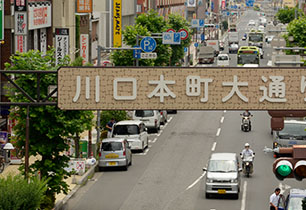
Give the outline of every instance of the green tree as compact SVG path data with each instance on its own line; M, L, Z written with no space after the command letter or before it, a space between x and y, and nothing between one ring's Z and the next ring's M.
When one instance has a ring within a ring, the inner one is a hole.
M92 125L93 113L90 111L67 111L61 110L54 106L39 106L37 107L30 107L30 122L29 155L42 157L35 161L30 167L30 173L40 173L42 178L49 177L45 199L42 205L42 209L50 209L54 206L55 194L61 192L68 193L68 187L64 179L68 178L70 174L63 169L68 165L69 158L62 153L68 149L67 139L79 134L86 130L91 129ZM46 56L42 56L41 52L32 50L25 53L18 53L10 58L12 64L6 63L5 65L7 70L55 70L59 67L55 65L55 51L52 49L47 52ZM20 148L25 145L26 112L26 108L22 107L12 108L10 116L12 119L16 119L17 123L14 129L15 136L17 143ZM31 74L18 74L15 78L15 82L28 93L31 97L36 98L36 94L37 80L35 75ZM54 74L41 75L40 92L41 98L45 98L48 94L48 86L57 84L57 76ZM22 102L29 101L17 90L13 87L11 93L8 97L13 102ZM62 60L60 65L69 65L70 59L66 57Z
M304 16L305 17L301 17L290 22L287 28L288 32L288 33L285 37L288 41L288 37L291 36L293 37L294 43L292 43L286 42L290 45L293 45L301 47L305 47L306 45L306 17Z
M102 111L101 114L101 127L104 128L105 128L106 124L112 119L115 119L116 123L117 122L124 120L127 120L128 118L127 112L125 111L117 110L113 110L111 111Z
M284 24L285 24L289 23L295 19L295 9L297 8L291 8L286 7L283 9L281 9L277 12L276 16L279 21ZM304 16L302 10L298 9L297 13L297 17L301 17Z
M45 193L47 189L46 180L41 180L36 177L32 177L28 180L24 179L21 175L11 176L13 175L9 175L5 178L0 178L0 210L25 210L23 209L31 210L35 210L39 208L43 200Z

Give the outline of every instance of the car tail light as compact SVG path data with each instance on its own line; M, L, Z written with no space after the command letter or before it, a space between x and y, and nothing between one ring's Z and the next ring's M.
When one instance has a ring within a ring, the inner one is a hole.
M124 148L123 152L123 156L126 156L126 150Z
M163 112L161 110L160 114L163 115Z
M157 120L155 118L155 125L157 125Z
M101 157L101 152L99 152L99 157Z

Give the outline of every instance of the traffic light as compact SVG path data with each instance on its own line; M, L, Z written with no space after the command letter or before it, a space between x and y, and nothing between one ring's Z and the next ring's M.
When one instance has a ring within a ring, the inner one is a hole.
M282 180L286 178L294 178L300 181L305 178L306 178L306 145L294 145L291 149L291 153L293 157L289 157L279 158L274 161L273 167L273 171L276 177L280 180ZM282 154L288 154L288 150L290 150L290 148L279 148L279 153Z

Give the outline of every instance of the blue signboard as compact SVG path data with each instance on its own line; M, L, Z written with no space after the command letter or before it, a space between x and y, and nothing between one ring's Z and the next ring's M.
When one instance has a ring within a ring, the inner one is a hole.
M142 58L141 57L141 49L134 49L133 52L133 58L138 59ZM139 48L139 46L134 46L134 48Z
M194 47L198 47L200 45L196 42L194 45Z
M186 47L184 47L184 52L187 53L188 52L188 48Z
M211 2L211 9L213 12L214 8L214 2Z
M230 12L227 12L227 16L231 15L230 14Z
M205 40L205 36L203 32L201 35L201 41L204 41Z
M206 16L207 15L211 14L209 12L205 12Z
M141 49L145 52L151 52L155 50L157 44L156 43L155 39L154 39L151 37L146 37L142 39L140 45Z
M179 32L178 32L174 33L174 35L173 40L174 44L180 44L181 42L181 33Z
M204 19L199 19L199 27L204 27Z

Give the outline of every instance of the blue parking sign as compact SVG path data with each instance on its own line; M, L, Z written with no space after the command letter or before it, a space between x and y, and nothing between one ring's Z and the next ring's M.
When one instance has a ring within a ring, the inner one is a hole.
M204 27L204 19L199 19L199 27Z
M151 52L155 50L157 44L156 43L155 39L151 37L144 37L141 41L140 45L141 49L145 52Z
M175 34L174 32L174 36L173 40L174 44L180 44L181 42L181 33L180 32L176 32Z
M138 59L142 58L141 57L141 49L134 49L133 52L133 58ZM139 48L139 46L134 46L134 48Z

